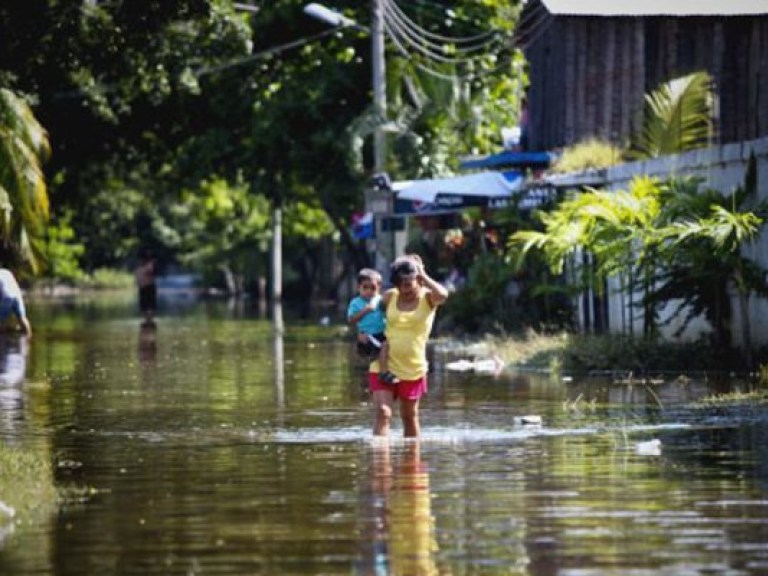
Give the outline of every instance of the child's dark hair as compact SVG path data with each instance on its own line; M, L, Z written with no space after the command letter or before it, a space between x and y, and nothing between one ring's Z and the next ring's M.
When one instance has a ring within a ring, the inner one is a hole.
M368 268L364 268L359 271L357 275L357 281L358 285L366 281L369 281L378 285L381 285L382 281L382 277L380 273L373 269Z

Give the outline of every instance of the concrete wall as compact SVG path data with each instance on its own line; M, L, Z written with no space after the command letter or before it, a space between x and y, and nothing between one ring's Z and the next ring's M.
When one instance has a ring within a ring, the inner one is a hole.
M604 181L603 187L614 190L627 189L633 176L644 174L664 179L671 176L699 175L705 179L705 185L719 190L726 194L731 192L744 181L750 155L754 153L757 164L757 195L756 202L768 199L768 137L762 139L698 150L680 155L620 165L592 175ZM608 330L615 333L642 333L643 325L639 310L632 308L627 295L618 293L621 279L613 277L608 284ZM750 301L751 335L753 346L768 345L768 300L753 296ZM743 254L768 270L768 223L763 228L756 242L744 248ZM686 331L681 335L681 339L693 339L710 330L707 320L700 318L692 322ZM734 315L732 330L735 345L741 345L742 334L738 303L734 296L732 300ZM672 325L662 329L663 336L672 339L680 325ZM580 317L583 324L585 314L591 314L591 310L585 310L580 302ZM669 316L670 309L662 312L662 319ZM557 185L562 187L566 181L560 180Z

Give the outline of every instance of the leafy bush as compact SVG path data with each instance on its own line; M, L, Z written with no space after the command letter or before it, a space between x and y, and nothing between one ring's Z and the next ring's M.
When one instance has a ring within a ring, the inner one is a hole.
M502 259L492 254L486 254L479 257L470 267L464 286L453 294L446 303L443 318L450 327L459 327L466 332L478 332L484 330L497 330L511 325L516 317L515 307L510 305L506 296L506 289L514 274L512 269L504 264Z
M609 167L621 163L623 159L623 152L621 148L607 141L595 138L591 138L564 149L561 155L552 168L552 172L561 173L579 172L589 169L599 169Z
M606 335L572 336L564 350L563 368L568 371L579 372L621 370L644 372L679 371L685 372L711 370L717 371L743 368L743 362L737 351L717 348L705 340L690 342L671 342L613 334Z
M134 278L132 274L126 271L106 268L101 268L95 270L89 277L85 283L86 287L96 290L126 289L134 287Z
M79 260L85 251L84 245L76 241L75 232L71 224L72 212L66 211L47 227L44 249L44 256L46 263L45 277L54 282L73 284L84 279L85 275L80 266Z

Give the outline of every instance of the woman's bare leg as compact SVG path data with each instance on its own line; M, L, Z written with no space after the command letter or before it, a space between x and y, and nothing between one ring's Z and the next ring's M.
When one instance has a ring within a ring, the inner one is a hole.
M393 392L384 390L378 390L373 392L373 403L374 413L373 436L389 436L390 432L394 398Z
M404 428L404 437L419 437L420 433L419 410L419 400L411 400L401 399L400 404L400 410Z

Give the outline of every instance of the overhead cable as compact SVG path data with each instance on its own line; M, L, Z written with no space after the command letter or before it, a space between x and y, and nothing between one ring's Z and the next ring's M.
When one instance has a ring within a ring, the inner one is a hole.
M411 47L415 51L427 58L427 59L443 63L452 63L456 64L472 62L472 58L459 58L435 52L427 48L420 43L418 37L414 37L412 32L403 29L395 20L385 17L384 21L386 29L391 36L395 36L404 44ZM474 56L475 59L480 56Z
M432 32L419 25L407 16L400 8L395 0L381 0L385 9L389 8L397 13L412 29L416 30L419 34L439 41L443 43L453 44L474 43L486 40L489 38L494 38L498 33L494 30L489 30L473 36L457 37L449 37Z
M409 62L420 70L439 79L451 81L456 81L459 77L454 74L450 75L434 70L431 68L414 59L412 54L400 43L399 39L388 30L390 39L405 60ZM388 28L389 24L385 21L385 28Z
M395 4L387 1L384 5L384 16L392 25L397 30L401 33L407 42L429 57L441 61L461 61L461 58L446 56L446 47L450 44L445 42L437 43L425 38L421 33L419 28L414 28L403 18L403 14L397 8ZM489 47L499 41L495 31L493 38L475 46L465 47L453 47L451 52L458 54L465 55L470 58L476 58L483 55L470 55L470 53L482 50L488 52Z
M516 31L513 37L513 41L514 45L522 49L526 48L532 44L551 24L554 20L548 10L540 4L534 4L533 8L527 12L524 11L516 27Z
M288 43L276 46L215 66L201 68L195 71L196 77L217 72L234 67L290 49L298 47L320 39L329 35L337 33L337 29L333 28L324 31L315 35L298 39Z

